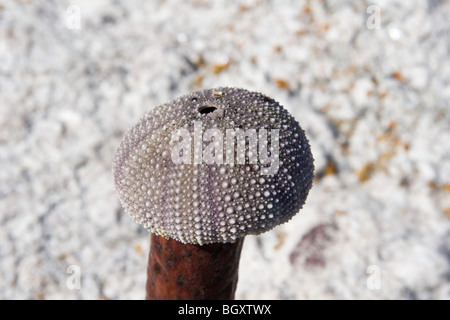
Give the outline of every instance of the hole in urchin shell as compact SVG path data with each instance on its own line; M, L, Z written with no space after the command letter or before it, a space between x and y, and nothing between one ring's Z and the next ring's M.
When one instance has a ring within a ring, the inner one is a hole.
M198 112L201 114L208 114L214 112L217 108L213 106L209 105L205 105L207 106L202 106L198 108Z

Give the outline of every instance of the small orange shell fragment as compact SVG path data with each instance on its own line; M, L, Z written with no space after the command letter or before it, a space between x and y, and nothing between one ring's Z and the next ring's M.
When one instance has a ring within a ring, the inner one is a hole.
M274 80L276 85L280 88L283 89L289 90L290 87L288 82L284 80L280 79L278 79L278 78Z

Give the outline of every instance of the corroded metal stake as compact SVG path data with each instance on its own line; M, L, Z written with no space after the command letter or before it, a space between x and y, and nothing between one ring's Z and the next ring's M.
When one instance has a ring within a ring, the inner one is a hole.
M238 239L233 243L218 243L201 245L184 244L172 239L166 239L152 233L147 272L146 300L178 300L227 299L234 299L238 278L238 270L241 250L243 243L243 238Z

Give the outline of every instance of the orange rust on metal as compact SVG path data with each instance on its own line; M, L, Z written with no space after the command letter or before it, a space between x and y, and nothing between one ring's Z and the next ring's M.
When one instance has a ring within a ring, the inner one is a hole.
M182 243L172 239L166 239L152 233L147 272L146 300L204 300L208 299L227 300L234 299L238 278L238 270L241 250L243 243L243 238L239 239L234 243L223 243L207 244L202 246Z

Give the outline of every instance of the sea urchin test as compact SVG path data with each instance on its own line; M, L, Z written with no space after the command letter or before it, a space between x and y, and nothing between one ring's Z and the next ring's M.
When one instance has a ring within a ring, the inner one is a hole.
M124 210L139 223L152 232L147 272L146 299L233 299L237 285L239 261L244 237L248 235L257 235L291 219L303 206L312 184L314 167L309 143L297 121L281 106L274 100L260 93L234 88L216 88L191 93L152 109L134 126L126 133L113 159L113 172L115 185Z
M113 163L114 181L123 207L136 221L154 233L186 243L203 244L222 242L232 242L237 238L250 234L259 234L287 221L302 208L312 184L314 166L309 144L304 132L294 118L274 100L260 93L234 88L219 88L190 93L151 110L126 134L116 153Z

